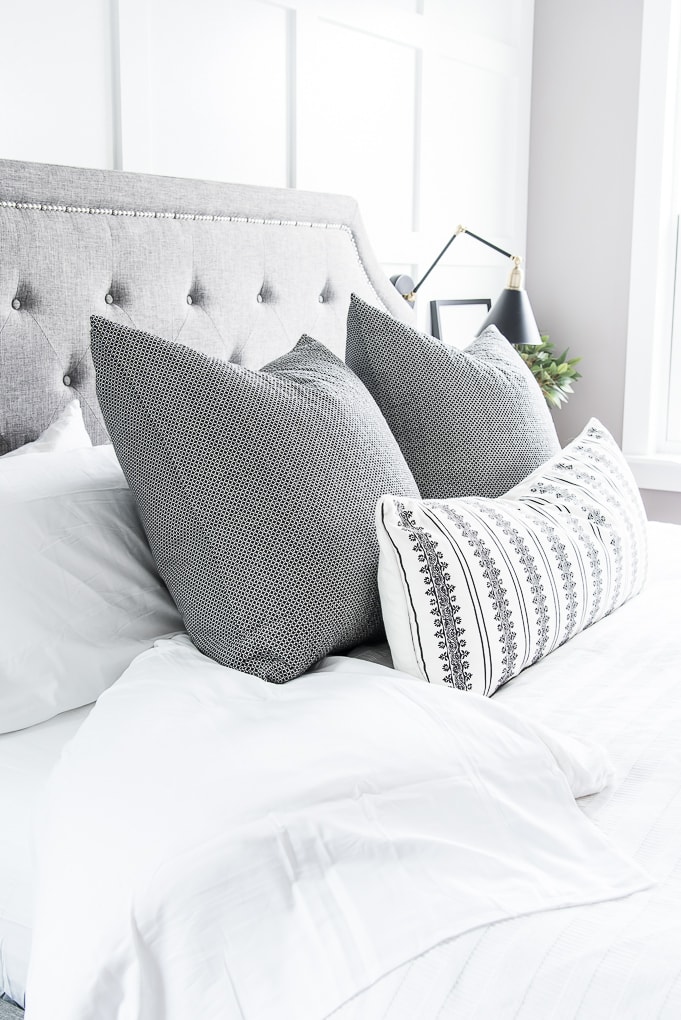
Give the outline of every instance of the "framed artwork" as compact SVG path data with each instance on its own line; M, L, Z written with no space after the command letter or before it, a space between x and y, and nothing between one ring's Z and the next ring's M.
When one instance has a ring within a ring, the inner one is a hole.
M468 345L475 336L491 307L491 299L487 298L432 300L430 304L431 316L431 330L434 337L443 341L449 345L461 349Z

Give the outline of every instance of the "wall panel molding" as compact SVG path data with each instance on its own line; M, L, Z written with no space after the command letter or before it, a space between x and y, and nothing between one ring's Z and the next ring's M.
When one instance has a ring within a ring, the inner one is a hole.
M15 111L6 114L5 136L13 141L6 156L110 166L127 170L353 193L357 198L379 258L385 266L420 275L460 221L507 248L525 253L531 70L534 0L321 0L62 0L60 18L51 0L24 0L9 17L9 35L23 33L25 24L77 24L82 37L66 39L70 77L24 67L19 54L6 53L0 81L24 98L26 126L18 129ZM493 296L505 283L506 265L484 249L458 241L423 289L421 307L432 297ZM58 130L36 118L32 107L47 93L56 110L73 107L73 80L80 80L81 118L65 116Z
M111 0L115 8L114 24L116 33L112 39L114 78L114 106L118 133L117 146L120 165L116 168L140 172L153 172L152 133L153 129L150 100L149 57L152 43L150 24L151 13L149 0Z

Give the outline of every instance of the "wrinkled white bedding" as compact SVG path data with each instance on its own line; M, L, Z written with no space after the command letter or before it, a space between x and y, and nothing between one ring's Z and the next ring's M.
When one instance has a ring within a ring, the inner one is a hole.
M649 877L608 842L576 806L572 793L595 792L608 780L608 761L597 746L557 738L494 702L400 676L376 664L330 657L315 672L284 686L271 685L212 663L182 635L143 654L101 699L65 752L50 781L40 841L40 875L27 1002L27 1020L212 1020L304 1020L322 1017L388 972L443 940L496 920L627 895L650 885Z
M333 1020L604 1020L680 1020L681 1003L681 527L653 522L650 526L650 565L648 582L639 596L503 687L493 699L531 719L596 740L607 748L616 775L602 793L578 801L580 809L656 880L651 888L625 899L548 912L488 926L449 941L398 969L334 1014Z
M63 747L74 735L91 709L86 706L62 714L28 729L0 734L0 991L23 1004L30 946L34 885L34 853L33 824L34 810L44 788L51 770L58 759Z

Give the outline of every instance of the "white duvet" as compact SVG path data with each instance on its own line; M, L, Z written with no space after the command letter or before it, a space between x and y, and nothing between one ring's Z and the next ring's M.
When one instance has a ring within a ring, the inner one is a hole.
M608 762L598 746L561 737L527 723L495 701L425 684L371 663L330 657L313 673L280 687L218 666L180 635L139 656L119 681L105 693L67 749L48 786L39 847L40 877L27 999L27 1020L318 1020L394 968L444 940L490 922L555 908L622 897L651 884L643 872L612 847L575 804L574 797L601 789L608 779Z

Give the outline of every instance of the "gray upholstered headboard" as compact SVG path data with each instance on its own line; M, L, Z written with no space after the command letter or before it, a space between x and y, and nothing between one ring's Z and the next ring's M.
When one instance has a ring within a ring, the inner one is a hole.
M0 455L37 436L76 393L80 398L87 426L95 443L107 439L96 397L89 348L89 318L94 312L250 367L259 367L294 345L305 331L344 356L346 312L351 291L405 319L411 314L379 268L369 244L354 200L340 196L0 160Z

